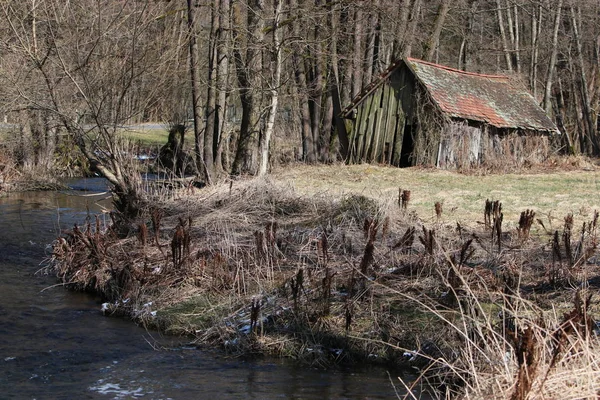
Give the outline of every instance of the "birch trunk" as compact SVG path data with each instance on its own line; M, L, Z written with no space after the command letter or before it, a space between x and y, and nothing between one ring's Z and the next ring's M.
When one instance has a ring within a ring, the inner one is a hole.
M281 17L283 0L275 0L276 4L273 25L273 50L275 54L275 70L273 74L273 79L270 90L271 102L269 109L269 113L264 134L262 135L260 143L260 163L258 171L259 176L264 176L267 172L269 160L269 148L275 125L275 119L278 106L279 96L279 90L281 82L282 60L281 48L282 38L282 30L280 27L280 21Z
M512 62L507 39L504 23L504 19L502 9L503 11L503 6L500 0L496 0L497 10L497 16L502 46L503 51L508 71L512 72L513 70L512 66Z
M554 22L552 41L552 49L547 71L543 105L547 114L551 114L552 110L552 105L551 101L552 93L552 88L554 77L554 72L557 59L558 49L558 34L560 26L562 6L563 0L558 0Z
M542 5L537 5L537 13L535 5L532 9L531 22L531 29L532 33L531 38L531 44L532 50L531 55L529 79L533 97L537 99L538 62L539 54L539 37L541 33L541 29L543 20L543 9Z

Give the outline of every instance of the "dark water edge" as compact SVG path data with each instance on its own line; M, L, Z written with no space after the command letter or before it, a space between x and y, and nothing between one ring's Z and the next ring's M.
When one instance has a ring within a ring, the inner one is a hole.
M326 371L297 366L291 361L266 359L251 361L227 358L225 353L204 351L180 345L181 338L169 338L143 329L126 320L101 316L99 302L91 296L68 292L56 284L54 277L35 274L41 267L40 262L51 253L49 244L62 230L85 220L86 216L101 212L109 206L103 195L93 195L106 189L104 183L94 179L73 183L71 191L14 193L0 199L0 399L238 399L382 399L397 398L389 377L396 383L398 392L403 393L397 379L398 373L379 368Z

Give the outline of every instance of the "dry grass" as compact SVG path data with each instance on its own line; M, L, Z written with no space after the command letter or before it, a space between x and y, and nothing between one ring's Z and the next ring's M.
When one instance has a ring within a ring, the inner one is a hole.
M200 190L189 188L160 193L149 213L132 225L128 239L118 239L111 226L94 221L56 242L53 269L71 288L95 291L106 297L106 312L116 312L171 333L193 335L199 343L217 345L234 354L279 354L321 367L339 363L373 362L420 368L423 380L441 397L534 399L540 392L547 398L593 398L600 383L600 355L590 318L599 311L594 299L588 303L582 300L600 285L597 263L598 229L594 171L555 172L532 175L463 175L420 169L402 170L369 166L298 167L276 172L271 178L233 181ZM483 223L486 198L502 201L489 214L489 226ZM549 202L547 198L564 198L564 203ZM399 187L406 196L399 202Z
M515 226L522 211L533 209L546 226L551 223L562 225L562 219L566 213L572 213L578 218L589 218L594 209L600 208L600 171L586 159L574 158L560 158L548 168L536 171L528 170L522 173L498 174L463 174L435 169L413 168L402 169L391 167L370 165L298 166L277 170L274 174L274 180L288 182L299 194L327 194L333 196L340 196L350 193L359 193L366 196L385 201L396 200L399 188L412 190L411 207L425 222L432 222L436 218L435 203L439 202L444 206L443 222L459 221L464 225L472 226L483 221L482 204L487 199L502 201L505 211L505 220L510 226Z

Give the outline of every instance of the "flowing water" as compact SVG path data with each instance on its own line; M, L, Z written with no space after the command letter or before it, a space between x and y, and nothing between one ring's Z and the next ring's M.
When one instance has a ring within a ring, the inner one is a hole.
M71 184L77 191L20 193L0 198L0 399L272 399L384 399L397 397L385 369L325 371L296 366L289 361L271 360L249 361L227 358L224 353L204 351L178 344L185 339L160 337L156 332L149 332L124 319L104 317L100 312L100 304L91 296L69 292L58 286L52 277L36 274L42 261L50 252L49 245L61 230L84 221L86 215L100 212L109 205L106 200L98 202L104 195L92 195L106 189L100 180L82 180ZM398 373L392 373L396 387Z

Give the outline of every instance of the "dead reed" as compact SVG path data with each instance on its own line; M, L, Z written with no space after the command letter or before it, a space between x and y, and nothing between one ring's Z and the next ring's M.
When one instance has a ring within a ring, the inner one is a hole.
M150 213L154 239L149 241L145 221L138 222L138 237L120 239L100 220L73 229L55 243L53 269L60 279L74 289L94 291L119 310L142 323L159 327L166 332L192 335L200 343L218 345L233 353L267 353L287 356L320 367L338 363L378 362L419 368L421 382L427 382L435 397L463 399L528 399L541 392L546 397L590 398L600 386L600 357L592 314L599 312L588 291L600 280L595 263L598 213L584 223L573 216L547 238L530 234L536 212L523 211L518 226L504 225L501 201L485 201L483 226L443 223L441 215L432 223L404 212L411 196L399 200L400 210L393 199L383 204L361 195L303 197L289 187L258 179L207 188L193 195L185 192L175 201L166 201ZM581 293L569 288L582 287Z

